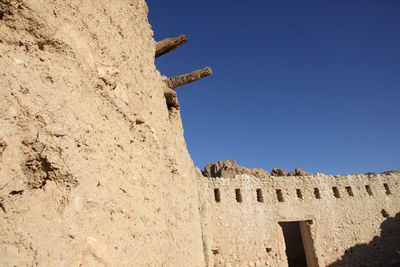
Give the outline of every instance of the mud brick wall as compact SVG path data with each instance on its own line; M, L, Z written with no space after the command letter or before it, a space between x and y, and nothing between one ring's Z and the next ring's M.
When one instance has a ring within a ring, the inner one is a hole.
M199 181L203 235L208 266L285 266L287 262L282 229L278 222L300 221L307 226L310 237L309 247L312 251L314 266L341 266L347 263L369 264L374 256L374 262L382 262L389 263L398 259L399 239L399 216L395 217L400 211L400 176L398 172L376 175L363 175L333 176L320 174L297 177L273 177L257 178L246 175L239 175L234 178L212 178L200 177ZM370 251L383 252L372 255ZM358 249L361 245L370 249ZM389 228L384 225L391 221ZM379 238L380 242L373 242Z

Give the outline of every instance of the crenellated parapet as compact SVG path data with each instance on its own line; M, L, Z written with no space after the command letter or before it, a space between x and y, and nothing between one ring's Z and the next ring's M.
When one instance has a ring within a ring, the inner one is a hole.
M259 178L249 175L236 175L235 178L214 178L206 177L202 178L209 188L214 189L214 198L217 202L238 200L239 196L246 199L261 202L277 203L284 202L293 202L298 203L315 201L347 200L368 198L379 199L393 196L399 193L400 172L395 171L379 174L358 174L342 176L337 176L327 175L319 173L306 176L291 176L287 177L271 176ZM231 198L232 194L229 190L235 193L235 198ZM251 194L248 196L244 196L244 191ZM252 195L249 188L254 190Z

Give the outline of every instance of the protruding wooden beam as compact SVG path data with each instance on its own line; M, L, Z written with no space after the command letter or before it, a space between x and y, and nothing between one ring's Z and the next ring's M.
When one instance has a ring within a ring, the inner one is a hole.
M155 58L156 58L170 52L174 51L180 46L186 43L187 41L187 36L183 35L179 35L178 37L172 38L167 38L160 41L156 43L156 49Z
M174 108L179 110L180 109L180 105L177 98L177 94L174 90L170 88L164 87L164 94L166 101L168 109Z
M200 79L208 76L212 74L212 71L210 67L207 67L202 69L191 72L191 73L173 77L169 78L165 81L167 86L172 89L185 85Z

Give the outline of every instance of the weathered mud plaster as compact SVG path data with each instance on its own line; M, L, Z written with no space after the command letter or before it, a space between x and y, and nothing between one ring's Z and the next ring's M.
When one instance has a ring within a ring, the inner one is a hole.
M204 266L204 258L199 215L196 177L191 159L186 148L179 110L167 106L164 91L168 89L154 64L156 42L147 19L147 6L143 0L115 1L89 1L77 0L67 1L8 0L0 2L0 254L0 266Z
M287 266L283 237L278 222L300 221L301 233L307 235L304 245L312 257L306 258L312 265L346 264L353 259L350 248L356 245L391 238L397 245L399 235L382 234L380 227L385 224L394 229L395 215L400 211L399 190L399 173L394 172L378 175L355 175L336 177L321 174L295 177L273 177L263 170L254 169L249 172L264 176L260 178L243 175L233 179L204 177L195 171L185 143L176 92L166 86L164 79L154 66L156 46L147 17L147 6L143 0L68 1L0 0L0 266L276 266ZM385 250L384 258L377 257L378 263L394 260L390 250ZM356 264L364 264L366 257L358 257ZM354 251L365 251L362 246Z

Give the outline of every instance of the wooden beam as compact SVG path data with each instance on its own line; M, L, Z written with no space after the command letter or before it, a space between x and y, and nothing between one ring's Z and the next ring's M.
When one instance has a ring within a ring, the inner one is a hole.
M155 58L156 58L170 52L174 51L180 46L186 43L187 41L187 36L183 35L179 35L178 37L172 38L167 38L157 42L156 47Z
M172 89L185 85L200 79L208 76L212 74L212 71L210 67L207 67L202 69L191 72L191 73L173 77L167 79L165 82L168 87Z
M166 101L168 109L170 110L173 108L180 110L180 105L177 98L177 94L173 89L166 87L164 87L164 94Z

